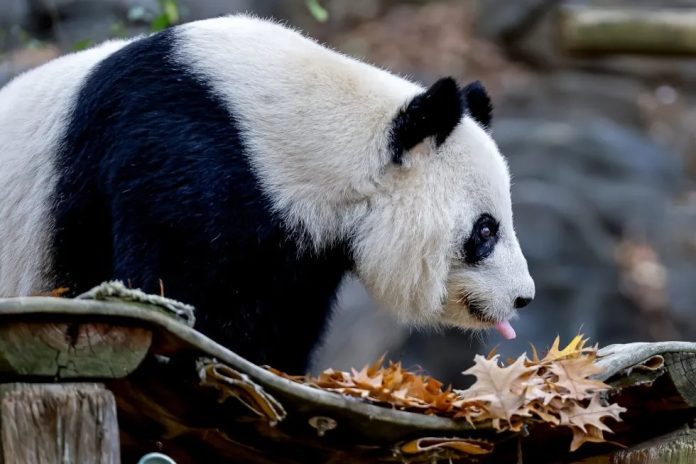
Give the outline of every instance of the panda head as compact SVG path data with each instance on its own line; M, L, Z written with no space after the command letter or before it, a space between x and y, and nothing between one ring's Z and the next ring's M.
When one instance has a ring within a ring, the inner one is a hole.
M390 309L401 319L413 325L442 325L473 329L497 328L505 338L514 338L514 332L508 321L534 297L535 288L514 230L510 194L510 177L507 164L489 133L492 109L488 95L480 83L474 82L462 88L451 78L444 78L404 103L396 112L384 141L389 158L374 181L375 186L364 212L357 221L351 240L356 272L380 305Z

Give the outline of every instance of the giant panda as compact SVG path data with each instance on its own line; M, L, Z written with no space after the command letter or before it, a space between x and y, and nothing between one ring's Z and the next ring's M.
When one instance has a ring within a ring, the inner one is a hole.
M110 42L56 59L16 78L0 90L0 297L35 294L63 286L76 295L106 280L118 279L151 293L165 289L165 295L196 306L197 329L252 361L301 373L324 328L339 284L347 272L357 275L379 305L412 326L451 326L476 330L496 327L505 338L515 337L509 321L534 297L535 287L513 228L508 166L490 135L491 105L484 87L477 82L462 86L447 76L426 87L329 49L281 24L249 16L229 16L184 24L150 36Z

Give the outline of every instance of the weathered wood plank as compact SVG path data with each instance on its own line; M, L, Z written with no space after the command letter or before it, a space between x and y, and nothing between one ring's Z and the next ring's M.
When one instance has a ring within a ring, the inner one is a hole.
M606 380L615 375L625 370L642 363L658 355L663 355L666 353L691 353L696 354L696 343L676 341L650 343L642 342L623 344L608 345L602 348L598 351L599 359L596 364L603 369L603 372L596 377L602 380Z
M94 322L84 324L72 322L26 321L0 323L0 373L35 376L43 376L60 379L81 378L119 378L125 376L137 368L149 350L152 338L151 331L142 327L123 326Z
M119 434L114 395L100 384L17 384L5 384L0 389L2 400L0 407L3 464L120 464Z

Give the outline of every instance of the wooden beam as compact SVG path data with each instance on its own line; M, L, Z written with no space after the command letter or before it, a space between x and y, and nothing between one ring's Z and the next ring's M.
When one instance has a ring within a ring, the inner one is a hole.
M16 384L0 385L0 421L3 464L75 464L79 463L102 464L120 464L119 432L113 394L100 384Z
M618 8L575 6L561 9L560 34L561 44L564 49L573 52L598 53L682 54L696 54L696 8L644 8L632 7Z

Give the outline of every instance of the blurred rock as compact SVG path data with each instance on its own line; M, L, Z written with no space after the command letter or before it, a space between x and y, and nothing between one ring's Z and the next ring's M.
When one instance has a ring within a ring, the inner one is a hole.
M26 0L3 0L0 3L0 26L4 27L8 27L22 22L26 16L28 11L28 6Z
M539 66L547 67L552 63L558 60L557 41L552 39L556 33L554 25L556 18L556 7L560 4L560 0L523 0L514 2L502 0L477 0L477 12L476 31L482 36L503 46L509 55L515 58L522 58Z
M678 157L654 144L639 132L600 118L583 122L569 121L552 121L529 119L506 119L499 121L495 129L495 137L502 151L507 155L516 180L515 185L519 195L541 201L556 202L562 197L551 198L533 194L534 185L530 186L530 194L523 190L528 180L533 179L571 193L573 198L586 203L590 211L598 217L608 230L617 233L633 221L639 221L646 231L663 234L664 230L656 219L663 215L658 212L671 203L679 190L682 165ZM564 208L574 222L586 223L591 222L575 206ZM593 232L591 240L600 240Z
M682 323L685 331L691 335L692 339L696 334L696 319L693 314L696 307L696 285L694 285L696 273L696 192L690 192L679 203L671 206L667 212L668 218L666 222L674 232L674 236L666 235L662 246L664 258L667 264L667 287L671 307Z
M486 38L503 42L507 42L528 34L530 30L534 28L542 16L558 4L560 0L518 0L514 1L502 0L476 0L477 19L476 26L477 33Z
M498 116L554 119L558 117L565 119L572 115L573 120L584 121L600 118L619 121L623 124L638 128L646 125L640 106L640 99L651 92L650 88L643 83L623 76L607 75L578 71L559 70L541 73L527 73L504 87L498 95L494 95L495 111L494 118ZM572 104L572 112L567 111Z

